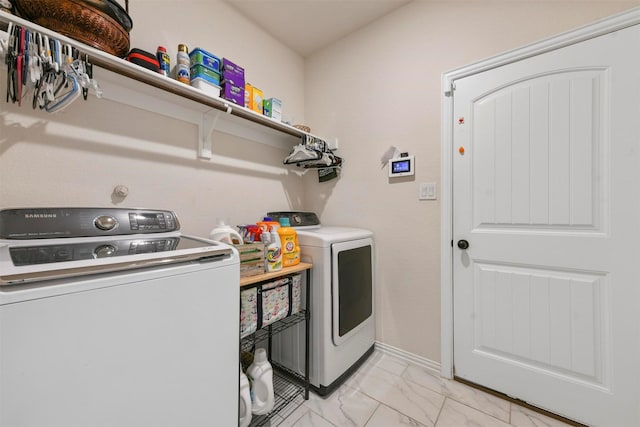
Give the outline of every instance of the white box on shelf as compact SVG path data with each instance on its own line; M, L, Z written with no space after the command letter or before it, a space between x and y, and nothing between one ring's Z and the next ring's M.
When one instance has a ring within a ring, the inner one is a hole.
M218 86L201 78L193 78L190 83L191 86L201 90L210 96L219 97L221 89L220 86Z

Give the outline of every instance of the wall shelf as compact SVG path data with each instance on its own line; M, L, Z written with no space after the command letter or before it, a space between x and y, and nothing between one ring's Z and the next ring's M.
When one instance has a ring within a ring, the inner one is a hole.
M58 40L77 49L95 65L94 73L103 91L104 98L155 113L179 119L197 125L199 129L199 157L211 158L212 131L215 130L258 142L282 148L290 147L300 141L303 135L310 135L290 125L272 119L218 97L213 97L197 89L141 67L16 16L0 11L0 22L16 24Z

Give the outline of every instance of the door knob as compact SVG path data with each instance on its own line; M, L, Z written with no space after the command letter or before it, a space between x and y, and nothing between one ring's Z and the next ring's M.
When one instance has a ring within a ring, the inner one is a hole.
M466 240L459 240L457 243L458 248L464 250L468 249L469 245L469 242Z

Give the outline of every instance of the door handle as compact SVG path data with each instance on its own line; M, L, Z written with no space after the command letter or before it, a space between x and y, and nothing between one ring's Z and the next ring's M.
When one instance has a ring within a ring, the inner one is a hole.
M469 243L468 241L463 239L464 240L459 240L457 243L458 248L464 250L468 249L469 247Z

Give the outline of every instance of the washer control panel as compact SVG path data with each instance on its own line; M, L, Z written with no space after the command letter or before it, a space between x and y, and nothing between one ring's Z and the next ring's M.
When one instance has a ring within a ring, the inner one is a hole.
M0 238L9 239L39 239L69 237L90 237L97 236L168 232L179 230L179 222L174 212L165 210L130 209L120 208L22 208L0 210Z
M105 230L107 231L112 229L116 227L118 223L116 219L112 216L108 215L101 215L94 220L94 223L97 228L101 230Z
M289 218L289 221L292 227L311 226L315 226L321 224L316 214L312 212L294 211L281 211L279 212L268 212L267 216L272 218L273 220L277 221L281 218Z

